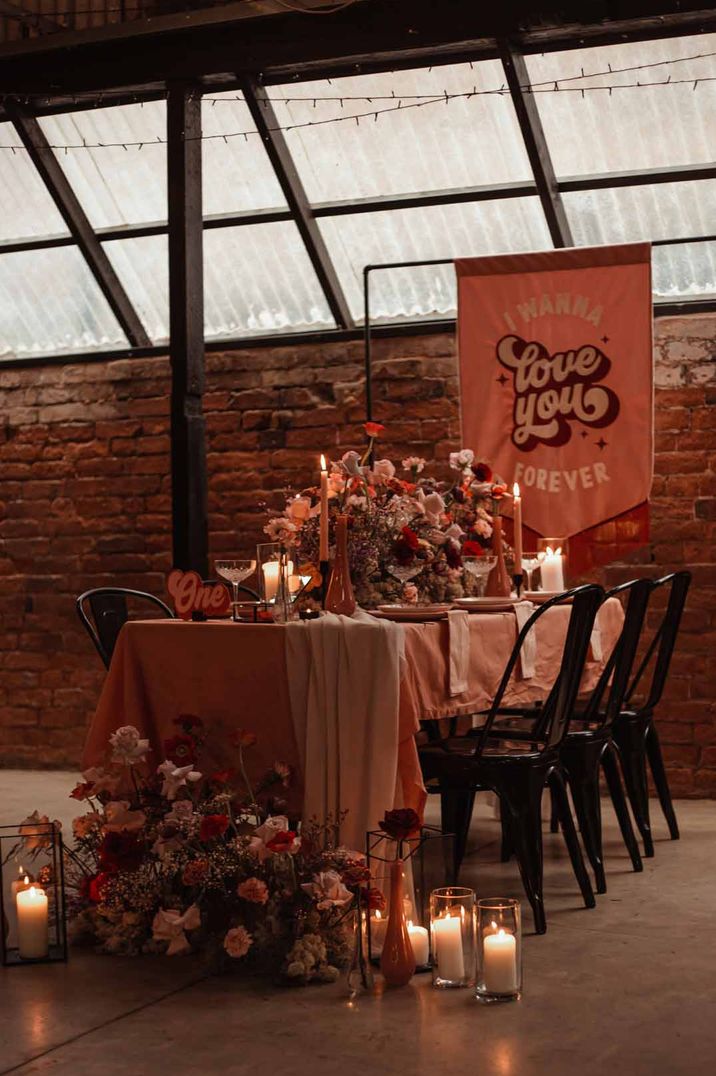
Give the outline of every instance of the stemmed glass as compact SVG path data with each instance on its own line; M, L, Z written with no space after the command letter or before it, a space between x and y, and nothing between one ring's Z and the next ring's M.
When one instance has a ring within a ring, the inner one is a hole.
M536 552L523 552L522 557L521 566L527 577L527 583L526 590L532 592L532 576L534 572L540 565L540 561Z
M387 570L393 577L404 585L418 575L424 568L424 563L419 561L414 561L409 564L401 564L394 562L387 564Z
M218 575L233 586L232 618L236 623L239 619L238 611L239 599L239 585L256 570L256 561L252 559L243 559L241 560L216 560L215 567Z
M488 576L497 563L497 557L493 555L483 555L481 556L462 556L463 568L475 579L477 584L479 597L483 598Z

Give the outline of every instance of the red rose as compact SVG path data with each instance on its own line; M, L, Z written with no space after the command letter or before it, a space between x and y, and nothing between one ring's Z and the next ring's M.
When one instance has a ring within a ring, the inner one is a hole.
M473 464L472 469L476 479L481 482L488 482L492 480L493 472L490 466L485 461L477 464Z
M202 818L199 835L201 841L208 841L216 837L222 836L225 832L229 824L229 820L228 816L221 814L206 815Z
M104 872L100 872L90 878L84 878L80 890L80 894L94 903L101 903L107 886L110 881L110 875Z
M164 741L163 744L165 758L175 763L178 768L196 762L196 747L195 740L191 737L187 735L177 735Z
M445 555L448 566L454 569L461 567L462 562L459 545L452 541L448 541L445 546Z
M357 886L369 881L372 879L370 868L364 863L360 862L354 862L345 867L341 873L341 879L346 886Z
M507 494L507 486L504 484L495 484L490 488L489 494L493 500L500 500Z
M123 831L106 833L99 850L99 860L102 870L108 874L116 873L120 871L134 871L140 866L144 853L144 848L143 844L134 833Z
M70 798L73 798L77 800L84 800L90 795L94 784L90 782L85 782L83 783L78 783L70 794Z
M277 832L271 840L266 844L266 848L275 853L283 853L292 851L296 838L296 832L288 830Z
M463 556L478 557L483 555L484 550L478 541L468 539L463 543L462 550Z
M369 438L373 439L379 437L385 430L385 426L377 422L369 421L364 424L364 429Z
M384 818L379 824L380 829L388 836L396 840L405 840L421 828L421 820L417 813L411 808L403 808L385 812Z

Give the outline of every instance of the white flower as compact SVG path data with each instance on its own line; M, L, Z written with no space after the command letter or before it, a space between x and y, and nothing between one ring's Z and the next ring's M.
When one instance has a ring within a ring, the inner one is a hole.
M93 785L90 795L96 795L102 791L106 791L113 795L119 785L120 781L118 777L108 773L102 768L95 767L82 772L83 782Z
M272 542L289 542L293 540L299 529L296 523L284 516L278 516L268 521L263 528L265 534L269 537Z
M308 893L316 900L318 909L322 910L344 906L352 900L353 896L341 880L340 875L334 870L328 870L314 875L312 883L303 883L301 888Z
M113 801L106 804L104 829L108 832L117 832L124 831L129 832L136 831L142 828L146 821L146 815L141 811L129 811L130 801Z
M413 604L417 604L419 595L417 586L413 583L409 582L404 584L403 591L403 600L408 603Z
M454 539L458 541L464 536L464 530L456 523L452 523L444 532L446 538Z
M153 940L165 940L169 942L166 954L170 956L181 954L191 950L185 931L197 929L201 924L201 915L197 906L193 904L182 914L175 910L166 910L162 909L156 913L152 924Z
M471 467L474 460L474 452L470 449L464 448L457 452L450 453L449 460L450 467L454 470L460 471L464 471Z
M290 520L294 522L303 522L308 519L311 511L311 503L310 498L303 496L296 496L287 504L287 514Z
M149 750L149 739L140 739L140 732L132 725L118 728L110 737L110 743L113 749L112 760L127 765L133 765L137 762L142 761Z
M474 521L473 528L481 537L488 538L492 535L492 527L486 520L479 518Z
M417 474L421 473L424 469L427 461L424 458L416 456L410 456L403 459L401 465L404 470L409 471L413 471Z
M363 511L367 506L367 500L365 496L359 496L352 493L346 500L346 506L355 508Z
M376 460L372 469L372 475L374 479L378 479L384 481L388 481L395 476L395 467L391 461L387 459Z
M86 837L100 824L100 818L97 813L93 812L75 818L72 822L72 829L75 839L81 839Z
M194 808L193 803L189 800L183 799L174 802L171 810L163 817L166 822L179 824L191 822L194 814Z
M363 470L360 465L361 455L357 452L352 450L345 453L342 457L341 462L346 474L352 477L363 477Z
M56 820L51 823L47 815L40 815L36 810L22 822L19 828L24 849L29 852L50 847L52 843L52 827L57 831L61 831L61 823Z
M157 773L162 775L163 781L161 794L170 801L175 800L178 790L186 785L187 781L195 782L201 779L201 773L194 771L192 766L178 767L171 761L166 761L157 768Z
M445 508L445 503L442 496L437 491L429 494L424 498L423 505L426 518L431 525L436 526L440 524Z
M256 829L254 835L262 840L266 844L279 833L288 831L291 829L287 816L269 816L261 826Z

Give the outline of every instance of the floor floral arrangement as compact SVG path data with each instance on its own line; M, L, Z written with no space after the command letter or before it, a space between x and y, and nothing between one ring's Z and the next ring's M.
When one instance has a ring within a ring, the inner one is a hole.
M215 971L235 964L295 984L335 980L352 958L356 907L381 907L383 895L372 889L363 855L333 843L334 825L305 825L299 834L282 810L282 792L291 780L290 768L278 761L254 786L249 776L246 756L256 741L255 734L240 730L235 733L236 769L204 774L199 769L204 732L202 721L191 714L176 718L177 734L164 742L165 760L155 770L148 765L149 744L132 725L120 728L110 737L111 755L106 767L88 770L70 795L87 808L73 823L74 846L67 848L66 876L72 941L92 944L101 952L124 955L152 952L172 956L200 950Z
M328 483L329 530L332 536L338 515L349 516L349 559L352 582L358 604L370 609L385 601L446 601L472 593L475 583L463 571L462 555L479 556L490 544L494 517L508 491L486 462L480 462L470 448L450 454L451 481L435 478L427 461L414 455L404 458L399 467L387 458L374 459L376 442L385 430L379 423L365 423L368 445L362 454L353 449L329 464ZM320 489L315 485L290 497L283 512L274 514L263 529L271 540L293 545L302 561L318 564ZM412 574L408 581L397 576Z

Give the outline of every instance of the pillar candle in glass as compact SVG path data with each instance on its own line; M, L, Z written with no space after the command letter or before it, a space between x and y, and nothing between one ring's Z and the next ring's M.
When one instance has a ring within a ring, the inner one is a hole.
M521 996L522 982L521 953L521 918L519 901L509 898L488 898L477 901L477 974L476 997L483 1002L494 1002L516 1000Z
M432 892L430 898L433 965L433 985L442 988L467 986L475 981L474 908L475 902L474 890L462 887L443 887Z
M513 486L513 524L514 536L513 540L514 550L514 575L522 574L522 558L523 552L522 529L522 501L519 484L516 481Z
M547 544L538 549L538 559L540 563L541 589L549 593L559 593L565 590L562 545L556 544L557 540L553 540L555 544ZM546 541L540 539L540 544Z
M24 960L47 958L49 941L48 934L48 899L46 893L39 887L31 886L27 889L20 890L16 896L17 927L19 956Z
M416 965L418 967L426 967L429 963L429 935L427 929L415 924L410 919L407 925Z

